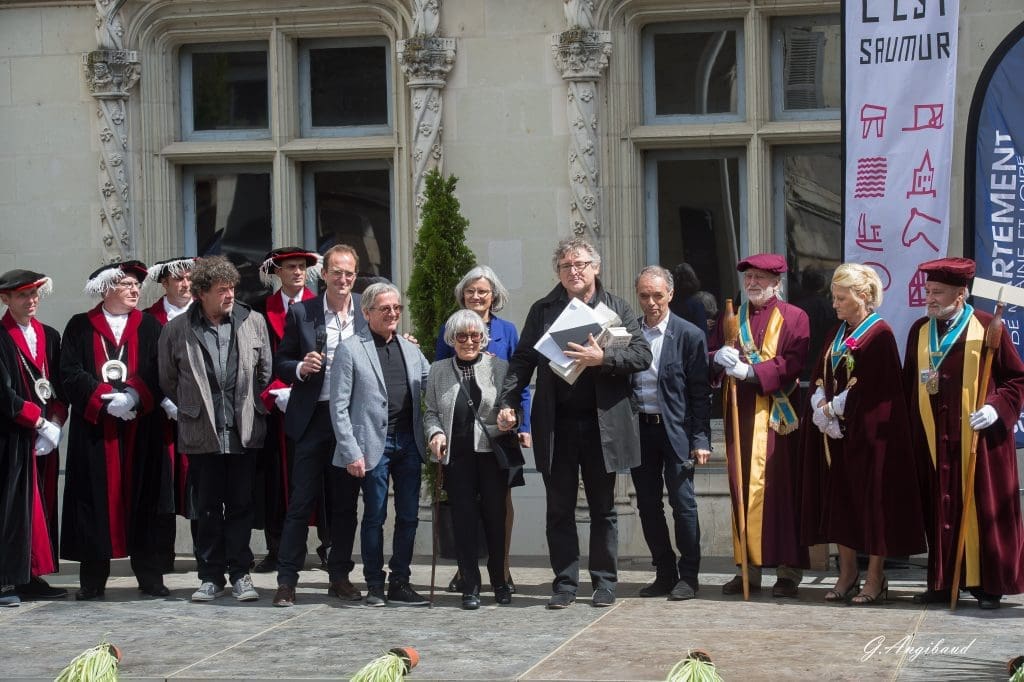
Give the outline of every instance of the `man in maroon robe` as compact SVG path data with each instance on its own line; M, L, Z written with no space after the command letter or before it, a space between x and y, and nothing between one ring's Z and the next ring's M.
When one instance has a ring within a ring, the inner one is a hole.
M724 421L729 462L740 460L741 485L730 475L730 488L735 511L741 503L746 511L747 556L751 590L761 589L761 566L776 567L777 580L773 588L774 597L796 597L803 570L809 563L807 548L800 543L798 434L796 430L797 381L808 355L809 323L806 312L779 299L781 276L787 269L785 258L776 254L756 254L740 261L736 269L743 274L743 286L747 301L739 309L740 335L736 345L723 345L723 324L717 324L710 343L719 380L723 371L736 383L739 443L735 442L732 425L734 417L726 389ZM742 594L742 578L738 575L723 586L723 595ZM740 538L734 533L734 557L740 562Z
M270 412L261 465L254 492L257 508L256 518L257 527L263 526L268 553L254 568L257 573L275 572L279 568L277 559L290 493L290 477L291 463L284 425L284 414L290 393L289 383L276 377L260 396ZM318 280L321 263L319 254L299 247L288 246L275 249L267 254L260 268L260 278L263 283L272 288L279 283L279 288L264 299L262 311L266 319L272 352L275 356L285 332L287 312L291 305L316 297L316 293L306 286L307 280ZM318 549L322 562L326 559L326 546L329 536L326 527L326 516L322 492L315 513L321 545Z
M924 263L918 268L928 276L925 288L927 316L915 322L909 333L904 364L904 378L910 407L912 436L921 474L929 549L928 590L914 597L915 603L950 602L950 589L968 589L984 609L998 609L1002 595L1024 593L1024 544L1014 430L1024 399L1024 367L1006 328L1002 327L998 350L985 348L985 331L994 316L965 304L969 284L975 274L975 262L964 258L946 258ZM962 485L974 433L978 436L973 506L968 515L967 538L960 585L952 585L964 501ZM985 356L993 352L989 386L978 387ZM977 410L977 392L984 391L984 406Z
M67 416L67 409L54 376L59 369L60 337L56 330L37 321L36 314L40 298L51 291L51 279L42 274L20 269L0 274L0 300L8 309L0 321L0 511L0 605L17 605L23 599L58 599L68 595L65 589L52 587L40 576L57 572L57 485L61 428Z
M153 317L138 310L139 288L148 271L139 260L103 266L91 274L84 292L102 298L97 306L70 319L63 335L60 366L61 380L71 408L61 533L61 557L80 562L80 588L75 595L77 600L103 599L112 559L129 556L141 592L157 597L169 595L162 576L173 568L173 494L162 458L152 456L160 441L152 417L160 401L157 371L157 347L161 326Z

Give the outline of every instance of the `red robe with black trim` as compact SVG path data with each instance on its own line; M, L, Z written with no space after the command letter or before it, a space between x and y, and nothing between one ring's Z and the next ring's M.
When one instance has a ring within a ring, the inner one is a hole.
M255 527L280 531L286 514L290 492L290 463L284 427L284 415L276 408L275 398L269 391L288 387L291 383L275 377L261 394L261 398L268 411L267 432L263 453L263 477L256 476L256 488L254 492L256 504ZM287 312L279 289L265 298L262 310L267 322L272 354L276 353L285 331ZM304 286L299 301L315 298L316 294Z
M99 371L106 359L118 357L116 341L99 304L90 311L73 316L65 329L61 355L61 380L72 410L68 440L61 538L61 557L70 560L101 560L127 556L150 540L156 515L173 513L173 496L169 480L163 478L164 459L158 456L160 439L153 418L162 397L158 387L157 348L161 328L156 319L136 309L130 313L122 337L122 359L129 371L124 385L138 392L137 418L127 422L108 414L103 395L124 390L101 380Z
M37 435L35 424L41 416L60 425L67 419L67 411L59 381L60 336L56 330L33 319L30 323L36 333L36 348L29 349L24 335L8 311L0 321L0 585L28 583L31 577L57 572L58 521L57 484L59 469L59 449L41 457L33 455ZM50 379L55 395L44 406L34 391L34 381L44 376Z
M174 494L174 506L176 514L185 518L195 519L196 515L191 502L187 485L189 461L186 454L177 452L176 443L177 437L176 422L168 417L162 409L155 411L154 420L157 424L156 428L160 435L160 450L167 467L166 474L172 482ZM144 311L155 318L162 327L168 323L167 313L164 303L166 297L162 297Z
M977 450L974 498L978 514L981 585L961 584L996 595L1024 594L1024 543L1014 431L1024 400L1024 366L1004 324L998 351L993 357L991 378L984 401L995 408L998 414L996 423L980 432ZM918 365L917 353L919 333L928 333L926 317L914 322L909 333L904 364L904 378L911 414L911 434L919 467L929 548L928 583L930 589L943 590L951 588L956 546L963 506L961 436L961 424L976 407L963 405L961 395L966 331L960 335L939 367L938 393L930 398L936 433L936 457L934 466L920 414L918 387L921 369ZM986 330L993 315L976 309L974 315ZM966 583L966 567L961 578Z
M800 309L773 296L760 310L750 309L750 329L756 346L761 349L773 310L778 309L783 319L776 354L773 359L753 365L757 382L737 381L737 408L740 436L739 450L734 440L728 399L723 415L727 449L730 458L738 455L742 471L743 492L742 497L730 475L732 501L743 499L747 510L748 545L760 547L762 566L808 567L809 563L808 549L800 542L800 488L799 431L793 431L783 436L769 427L765 433L767 453L764 470L759 480L763 483L763 504L760 509L761 531L758 538L751 516L750 481L755 408L757 396L789 389L798 380L807 357L810 330L808 316ZM713 364L714 353L723 344L722 333L723 325L718 323L710 340L710 356L719 381L723 378L722 367ZM797 415L800 410L800 390L794 390L788 395ZM741 361L749 361L741 351Z

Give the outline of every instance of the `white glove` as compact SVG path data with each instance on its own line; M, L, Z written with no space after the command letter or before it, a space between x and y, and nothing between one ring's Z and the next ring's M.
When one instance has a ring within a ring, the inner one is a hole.
M826 399L826 396L822 387L818 385L815 390L810 399L810 404L812 408L816 410L819 409L819 405L823 403Z
M447 438L442 432L437 432L431 439L429 443L429 448L431 452L433 460L446 464L448 463Z
M170 399L165 397L161 402L161 406L169 419L177 421L178 417L178 408Z
M831 403L832 412L837 416L842 417L845 412L845 406L848 395L848 389L845 389L834 397Z
M60 443L61 437L61 427L49 420L43 419L42 424L36 429L40 437L45 438L55 447Z
M822 433L826 433L826 428L828 424L828 419L826 416L822 407L814 407L812 417L812 422Z
M839 419L832 418L828 423L824 432L825 435L833 439L842 439L843 435L841 429Z
M127 393L122 393L115 392L102 395L101 399L107 401L107 412L112 416L128 421L135 418L135 413L133 409L135 406L135 400Z
M282 414L286 412L290 398L291 387L287 387L285 388L274 389L269 392L275 397L275 404Z
M56 445L41 433L37 437L34 448L34 452L36 456L43 456L52 452L56 447Z
M736 364L739 360L739 351L735 348L731 346L723 346L714 354L714 362L722 367L729 368Z
M982 430L994 424L998 419L998 414L995 409L990 405L986 404L979 410L969 415L971 428L976 431Z
M751 366L737 360L733 365L726 370L728 375L740 380L744 380L748 378L752 370Z

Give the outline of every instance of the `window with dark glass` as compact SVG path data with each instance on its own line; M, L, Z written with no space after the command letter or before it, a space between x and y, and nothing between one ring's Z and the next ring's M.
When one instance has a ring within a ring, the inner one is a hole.
M190 64L188 83L191 87L191 130L195 132L264 129L269 127L268 76L267 52L263 50L215 51L204 52L197 48L188 52L186 61Z
M390 68L388 43L382 38L361 38L348 40L312 40L301 43L299 72L300 80L300 99L299 104L303 136L316 136L380 134L388 131L390 124Z
M774 19L772 27L772 58L773 110L775 118L838 118L841 105L841 75L840 20L838 14L818 17L790 17Z

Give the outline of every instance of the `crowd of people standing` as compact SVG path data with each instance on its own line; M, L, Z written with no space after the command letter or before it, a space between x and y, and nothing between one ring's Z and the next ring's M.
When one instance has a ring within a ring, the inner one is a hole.
M513 487L524 484L522 448L531 448L545 491L545 530L553 576L548 609L572 606L582 585L576 503L581 479L590 518L588 565L594 607L613 605L618 595L617 473L631 472L642 529L656 575L639 596L684 601L698 596L701 552L693 471L711 456L712 388L722 387L737 575L721 588L727 596L761 589L763 568L775 568L774 597L797 597L811 544L836 543L839 574L823 600L866 606L888 598L884 558L928 552L928 588L915 602L948 601L953 590L968 589L982 608L998 608L1002 595L1024 592L1024 547L1013 432L1024 398L1024 366L1004 328L984 344L991 316L966 303L974 262L954 257L922 264L928 313L912 327L902 363L893 331L878 314L884 292L874 269L847 263L835 270L830 289L837 325L812 349L809 316L780 296L787 260L776 254L755 254L738 261L743 298L735 317L710 313L692 269L675 271L648 265L634 280L640 315L601 283L602 256L590 242L574 237L558 243L551 262L559 283L531 305L521 330L498 316L509 296L494 270L482 265L466 273L453 292L458 308L438 333L434 363L427 362L417 340L399 332L403 295L391 282L376 282L355 294L359 254L343 244L320 254L292 246L266 255L260 272L276 289L255 309L234 298L240 274L226 257L172 258L147 267L138 260L106 265L91 274L84 290L100 302L70 319L63 335L35 319L39 302L53 287L49 276L24 269L0 274L0 300L7 307L0 330L1 605L68 595L45 581L60 558L80 562L79 600L104 599L111 559L128 557L142 594L168 596L163 576L173 570L175 514L189 518L200 585L190 598L204 603L229 593L241 602L259 599L250 571L277 572L276 607L294 605L310 527L316 527L331 598L373 606L428 603L410 581L424 466L439 467L453 514L459 571L449 584L466 610L479 609L484 585L478 558L478 526L484 527L489 587L497 604L509 604L516 590L509 565ZM561 350L582 370L571 383L555 372L536 344L573 300L611 310L625 329L622 343L603 345L592 335ZM385 564L384 531L390 488L395 516L391 555ZM249 546L252 529L264 529L269 553L257 563ZM65 485L58 526L57 478L66 422ZM146 282L164 292L146 311L139 310L140 290ZM365 596L351 580L358 531ZM962 493L972 455L978 454L974 495ZM804 396L797 383L809 366L811 387ZM667 495L674 532L670 534L663 503ZM966 551L957 550L962 516Z

